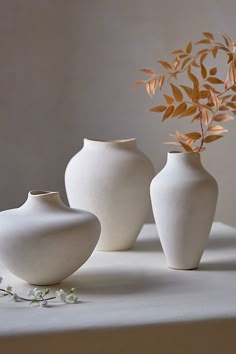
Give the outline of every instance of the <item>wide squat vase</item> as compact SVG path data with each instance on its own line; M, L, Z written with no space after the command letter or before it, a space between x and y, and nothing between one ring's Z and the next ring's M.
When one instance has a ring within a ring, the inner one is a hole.
M151 184L151 197L153 210L157 228L165 256L169 267L177 269L194 269L198 267L202 255L207 243L215 212L218 193L218 188L215 180L204 168L201 163L199 153L183 153L173 152L168 154L168 159L166 164L162 171L154 178Z
M77 208L88 210L97 215L101 223L101 236L96 249L104 251L116 251L128 249L132 247L145 221L151 206L149 189L151 181L154 175L153 167L150 161L143 153L138 150L135 139L108 141L98 141L85 139L83 149L72 158L67 167L65 175L65 180L66 190L70 206Z
M0 261L13 273L24 280L32 284L39 285L50 285L58 283L73 273L82 266L92 253L98 241L100 233L100 223L96 216L89 212L69 208L63 204L57 192L37 191L30 191L26 202L20 208L0 212Z

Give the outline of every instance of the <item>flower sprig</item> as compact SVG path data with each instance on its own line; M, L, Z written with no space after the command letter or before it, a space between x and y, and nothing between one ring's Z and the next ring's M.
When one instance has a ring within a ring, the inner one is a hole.
M28 289L26 296L26 297L19 296L17 293L13 292L13 290L11 286L7 286L6 288L0 288L0 298L8 297L12 299L13 301L18 302L28 302L31 304L38 304L42 307L47 307L50 300L56 300L63 303L69 304L73 304L78 303L78 297L75 288L71 288L68 293L62 289L55 291L55 294L53 296L49 296L51 292L52 291L48 288L44 289L46 290L41 290L37 288L32 289ZM0 278L0 282L1 284L3 279L1 276Z
M150 109L151 112L162 113L162 121L172 118L179 118L191 117L191 122L199 124L199 130L182 133L178 131L174 134L169 135L178 141L171 141L165 143L179 146L188 152L200 152L205 149L205 145L223 137L222 134L228 131L218 123L222 122L226 122L233 119L236 112L236 42L231 39L228 35L221 35L219 42L211 32L203 32L203 37L194 44L190 41L184 49L177 49L169 54L170 60L166 61L160 60L158 61L161 67L165 69L164 73L157 73L150 69L140 69L140 71L148 75L148 80L138 80L135 85L144 85L149 96L153 97L158 89L162 96L165 102ZM223 53L225 57L225 76L223 80L217 76L219 63L214 63L219 53ZM185 80L183 84L178 82L182 74ZM164 92L164 86L169 92ZM187 79L189 84L185 85Z

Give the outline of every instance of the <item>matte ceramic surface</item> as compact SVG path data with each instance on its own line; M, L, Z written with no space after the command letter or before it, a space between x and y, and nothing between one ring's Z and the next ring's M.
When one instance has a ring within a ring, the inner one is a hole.
M95 215L89 212L69 208L63 204L57 192L33 191L29 193L27 201L19 208L0 212L0 259L10 271L27 282L37 285L45 285L56 284L73 273L84 264L93 251L98 241L100 233L100 223Z
M216 208L218 189L216 181L202 166L199 153L169 153L167 163L163 169L153 180L151 184L151 197L154 215L161 242L167 261L169 267L177 269L193 269L198 267L202 254L207 243Z
M128 249L132 247L145 221L150 209L150 195L149 190L151 181L154 175L153 166L147 157L141 152L137 148L135 139L111 141L97 141L84 139L84 148L72 158L67 167L65 175L65 181L67 194L70 205L72 207L88 210L97 215L101 223L102 230L100 239L97 246L97 250L110 251L116 251Z

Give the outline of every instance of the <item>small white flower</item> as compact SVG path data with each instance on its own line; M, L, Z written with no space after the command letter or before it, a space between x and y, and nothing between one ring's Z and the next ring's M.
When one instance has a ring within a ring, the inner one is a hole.
M65 301L66 303L71 304L76 303L78 301L78 297L73 293L70 293L70 294L66 296Z
M28 288L27 295L27 296L32 297L34 297L34 289L30 288L29 290Z
M41 301L40 304L41 307L46 307L48 304L47 299L46 301L45 299Z
M2 282L3 278L1 276L0 279L0 285Z
M38 298L42 297L43 293L42 291L37 289L37 290L34 291L34 294L35 298Z
M7 286L5 290L8 292L12 292L12 287L11 286Z
M64 290L63 289L59 289L61 290L56 291L55 295L56 293L56 298L59 302L60 301L64 302L66 297L66 294Z

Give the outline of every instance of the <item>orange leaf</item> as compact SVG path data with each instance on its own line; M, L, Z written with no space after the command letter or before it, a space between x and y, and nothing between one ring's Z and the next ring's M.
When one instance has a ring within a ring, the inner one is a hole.
M135 82L134 86L138 86L143 84L146 82L142 80L139 80Z
M221 80L215 77L211 76L207 78L207 81L214 84L223 84L225 83Z
M219 104L219 100L216 94L211 90L208 91L210 91L210 95L212 102L215 106L218 106Z
M168 54L170 55L179 54L183 53L183 50L179 49L177 50L175 50Z
M234 84L236 81L236 71L234 66L233 63L231 63L229 69L229 75L230 81Z
M227 95L225 96L221 96L221 99L223 102L228 99L231 98L232 95Z
M204 65L203 64L202 62L201 65L201 74L203 79L205 79L207 76L207 71Z
M227 106L228 106L234 110L236 110L236 103L232 102L226 102Z
M214 121L218 122L222 122L232 120L234 119L231 115L227 114L219 114L214 117Z
M178 140L186 140L186 136L178 131L177 130L175 135Z
M158 61L162 66L168 70L172 70L172 68L170 64L168 62L164 61Z
M233 59L234 58L232 53L228 53L227 56L228 54L228 59L227 64L231 62Z
M232 108L226 105L223 105L219 107L220 112L221 111L223 111L234 110Z
M154 76L156 75L154 71L149 69L139 69L140 72L143 72L149 75Z
M203 62L208 55L208 53L205 53L201 55L200 59L200 63L204 63Z
M160 75L159 80L159 89L161 90L165 80L165 76L164 75Z
M209 49L205 48L206 49L202 49L196 53L196 56L199 56L201 54L210 52L209 51Z
M196 76L193 74L192 73L189 69L187 73L189 78L193 83L195 87L199 87L199 82Z
M180 59L177 57L173 62L173 66L174 70L177 70L178 67L180 62Z
M203 108L204 108L212 113L213 113L213 111L212 107L207 104L201 104L200 107Z
M204 39L200 40L194 44L210 44L211 42L211 41L207 39Z
M175 100L171 97L165 94L164 93L164 97L165 99L167 104L169 105L173 103L174 101Z
M182 64L181 69L182 71L186 65L192 58L189 57L185 59Z
M204 99L208 97L209 96L209 92L206 90L203 90L199 91L199 98Z
M191 148L192 147L187 144L181 141L178 142L181 144L185 151L189 152L193 152L193 149Z
M192 49L192 44L193 43L189 42L186 47L186 53L189 54L191 53Z
M170 83L170 85L172 89L172 91L176 101L179 102L181 102L183 99L183 95L179 88L174 85L175 84Z
M183 103L179 104L175 110L172 115L172 117L175 117L181 114L185 111L186 111L187 107L187 105L184 101Z
M150 85L150 82L147 82L146 84L146 88L147 94L151 97L152 97L152 93Z
M186 111L181 114L179 118L190 116L196 113L197 109L197 108L196 106L193 106L189 107Z
M193 123L200 120L201 116L201 114L199 113L195 115L192 120L191 123Z
M163 105L159 105L159 106L154 107L148 110L151 112L164 112L165 111L167 107Z
M200 96L199 91L199 87L195 85L193 89L193 101L195 102L199 100Z
M211 49L213 57L216 58L218 51L218 47L214 47Z
M199 140L197 139L201 138L201 134L198 132L192 132L184 134L189 138L195 141L195 140Z
M226 132L228 132L228 130L227 130L223 127L219 125L211 125L213 126L209 126L208 129L209 132L214 132L216 134L220 134Z
M189 87L184 85L180 85L184 90L190 99L192 99L193 92L192 88Z
M217 72L217 68L215 67L211 69L210 69L209 73L211 74L209 75L215 75Z
M186 140L186 144L190 145L190 146L196 141L194 140L189 138Z
M202 112L202 119L205 125L207 126L209 125L211 121L211 117L209 112L207 111L209 110L203 109Z
M203 35L211 41L214 41L214 37L212 33L208 32L203 32Z
M200 66L196 61L195 59L191 64L191 66L194 66L198 68Z
M230 47L230 43L228 39L225 35L222 35L223 38L227 47Z
M162 118L162 121L164 121L169 118L171 114L172 114L174 110L174 106L172 105L168 107Z
M156 78L154 78L154 79L150 81L150 89L153 97L155 94L155 93L158 82Z
M210 143L219 139L223 137L222 135L209 135L204 138L204 143Z

